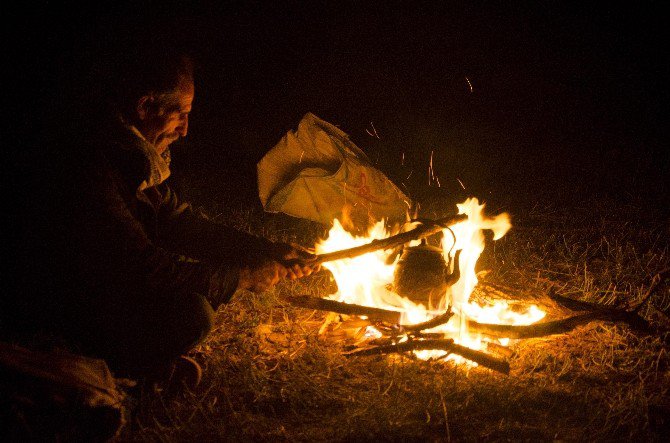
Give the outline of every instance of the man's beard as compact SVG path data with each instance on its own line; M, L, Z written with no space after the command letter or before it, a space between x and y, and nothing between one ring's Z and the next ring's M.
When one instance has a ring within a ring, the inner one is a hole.
M158 152L164 152L169 150L169 145L171 144L179 138L179 134L175 132L176 133L167 134L159 138L156 144L156 149L157 147Z

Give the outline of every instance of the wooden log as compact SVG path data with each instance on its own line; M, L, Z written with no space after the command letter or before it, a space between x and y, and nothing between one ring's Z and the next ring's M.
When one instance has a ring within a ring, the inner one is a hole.
M454 344L449 352L459 355L480 365L504 374L509 376L510 368L509 362L494 357L486 353L463 346L458 344Z
M606 310L590 312L570 317L564 319L522 326L480 323L473 320L468 320L467 323L469 331L493 336L501 338L520 339L540 337L570 332L578 326L585 325L593 321L601 320L608 321L621 321L629 323L632 327L644 327L644 321L636 314L623 311Z
M649 330L649 324L639 316L635 317L642 308L647 305L658 285L662 280L662 276L670 271L670 269L666 269L653 277L646 294L640 302L626 310L616 308L596 303L579 300L559 295L553 286L549 291L549 297L560 305L574 311L584 310L585 311L592 311L607 312L615 316L623 314L628 314L628 322L634 327L644 330Z
M434 340L412 340L401 343L384 345L357 349L343 353L346 357L361 356L367 356L394 353L398 353L421 350L438 350L449 351L454 344L453 339L438 339Z
M418 240L435 234L450 226L457 224L467 219L467 215L460 214L453 217L435 220L429 223L422 224L409 231L405 232L383 239L374 240L367 244L352 248L318 255L306 261L307 264L320 264L332 261L356 257L380 250L389 249L402 245L411 241Z
M550 298L560 305L573 311L616 311L616 309L600 304L579 300L559 295L553 287L550 289L548 294Z
M486 346L486 351L507 358L511 358L517 356L516 352L509 348L500 344L492 342L485 342Z
M451 339L437 339L435 340L414 340L392 345L385 345L368 348L358 349L343 353L345 357L365 356L395 353L399 353L422 350L439 350L458 355L474 362L482 366L502 373L508 375L510 370L509 363L482 352L457 344Z
M403 312L354 304L347 303L305 295L300 295L287 298L291 306L332 312L340 314L351 315L365 316L372 321L379 321L389 323L392 325L399 325ZM448 311L427 321L415 324L405 325L400 325L400 332L417 332L435 327L448 322L453 315L450 309Z
M374 321L382 321L394 324L399 324L402 312L347 303L304 295L299 295L288 298L290 305L297 307L334 312L340 314L365 316Z
M416 332L420 331L434 328L440 325L445 324L450 320L453 315L453 313L450 308L449 310L442 314L427 321L420 323L409 325L401 325L402 330L410 332Z

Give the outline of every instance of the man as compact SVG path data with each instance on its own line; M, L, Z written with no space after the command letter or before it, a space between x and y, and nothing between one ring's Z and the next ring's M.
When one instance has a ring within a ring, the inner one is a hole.
M314 270L308 266L286 263L302 254L288 245L275 243L212 222L180 200L166 182L170 174L170 144L188 133L189 118L195 93L191 59L159 48L126 59L116 83L113 115L90 131L66 175L69 183L58 190L58 215L49 218L49 258L42 263L40 289L21 298L14 323L61 337L78 352L105 359L116 374L134 377L160 372L202 340L211 331L214 313L219 305L226 303L237 290L265 291L285 278L294 279L308 275Z

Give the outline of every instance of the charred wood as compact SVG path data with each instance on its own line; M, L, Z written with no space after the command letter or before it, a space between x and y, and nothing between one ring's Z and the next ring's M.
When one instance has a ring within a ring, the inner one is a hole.
M602 321L625 322L636 328L645 327L646 322L636 314L624 311L610 310L604 311L596 311L578 315L559 320L523 326L480 323L472 320L468 320L468 327L470 331L501 338L520 339L539 337L565 333L569 332L579 326L585 325L593 321L604 320Z
M372 321L382 321L394 324L399 324L402 312L364 306L355 304L351 304L337 301L304 295L290 297L288 300L291 306L332 312L341 314L365 316Z
M413 340L395 344L390 344L364 348L353 350L342 354L348 357L357 356L367 356L394 353L398 353L422 350L441 350L449 352L454 343L453 339L438 339L436 340Z
M502 373L508 375L510 370L509 363L482 352L456 344L452 339L438 339L434 340L414 340L396 344L385 345L359 349L347 352L343 354L348 357L377 355L395 353L399 353L422 350L439 350L458 355L485 367Z
M380 250L391 249L412 241L421 239L435 234L450 226L454 225L467 219L467 215L461 214L453 217L441 219L422 224L409 231L405 232L383 239L378 239L364 245L348 249L317 255L312 259L306 262L310 264L319 264L332 261L356 257Z
M444 313L427 321L420 323L409 325L402 325L402 330L412 332L420 331L434 328L443 324L445 324L450 320L454 313L449 309Z

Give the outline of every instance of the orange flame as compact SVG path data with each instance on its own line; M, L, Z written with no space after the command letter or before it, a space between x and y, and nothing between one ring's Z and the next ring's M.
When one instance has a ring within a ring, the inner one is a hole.
M389 289L392 284L396 263L388 264L389 251L379 251L358 257L326 263L323 265L332 272L339 289L331 298L344 302L401 311L403 324L412 324L426 321L440 314L450 306L455 314L448 323L429 331L441 333L459 343L475 349L481 349L482 337L467 332L467 318L480 322L521 325L534 323L544 317L545 313L535 306L529 306L526 312L521 313L511 310L506 301L497 302L491 306L482 306L469 300L478 282L475 271L475 265L485 246L484 230L492 230L494 240L501 239L512 226L507 213L491 217L484 215L484 206L475 197L457 205L459 214L467 214L467 219L451 227L453 234L445 229L442 244L445 260L453 259L456 250L460 250L460 279L446 291L443 297L436 305L436 310L430 310L425 306L401 296ZM347 232L336 219L327 239L316 244L317 253L326 253L362 245L389 236L382 220L371 227L366 236L356 237ZM426 359L443 355L443 351L416 351L417 357ZM365 332L371 336L380 335L372 326Z

